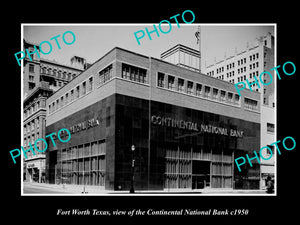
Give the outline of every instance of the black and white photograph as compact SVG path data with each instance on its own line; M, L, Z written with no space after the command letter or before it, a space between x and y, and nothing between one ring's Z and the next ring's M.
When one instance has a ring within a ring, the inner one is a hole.
M233 6L229 3L216 3L191 7L183 3L166 6L146 3L110 6L105 4L75 3L65 8L63 4L49 3L47 8L33 2L24 6L8 8L8 17L3 19L4 51L2 55L5 68L2 93L3 142L2 183L4 208L3 215L12 221L19 217L24 224L43 222L63 224L82 224L86 223L109 224L205 224L274 223L282 218L292 221L296 217L298 207L291 204L298 199L297 187L298 155L296 144L297 134L297 36L295 6L284 4L280 6L251 2Z
M23 159L23 194L129 194L200 194L204 195L225 194L274 194L275 170L275 139L276 91L274 74L276 46L276 24L175 24L156 25L104 24L88 25L22 24L24 48L27 54L22 60L23 88L23 147L25 151ZM67 129L64 135L69 141L60 141L60 129ZM148 34L141 40L135 33ZM254 158L253 150L257 150L258 158ZM263 146L271 146L260 151ZM169 34L160 34L169 30Z

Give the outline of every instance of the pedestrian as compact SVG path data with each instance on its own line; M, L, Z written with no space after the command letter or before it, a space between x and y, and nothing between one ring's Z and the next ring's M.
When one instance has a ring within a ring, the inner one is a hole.
M266 180L267 191L265 192L269 193L273 193L274 191L274 185L272 180L270 176L268 176Z

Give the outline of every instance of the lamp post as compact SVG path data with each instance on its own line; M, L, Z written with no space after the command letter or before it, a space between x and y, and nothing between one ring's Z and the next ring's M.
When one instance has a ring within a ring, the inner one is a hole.
M134 156L135 147L133 144L131 147L132 154L132 158L131 173L132 173L131 180L131 184L130 193L134 193L135 192L134 189L134 168L135 164L134 166L135 161Z

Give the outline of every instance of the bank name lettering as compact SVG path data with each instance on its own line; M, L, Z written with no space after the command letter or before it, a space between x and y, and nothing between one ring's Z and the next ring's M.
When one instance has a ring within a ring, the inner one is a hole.
M152 124L157 125L168 127L183 129L188 130L196 131L199 132L194 134L207 133L218 134L228 136L239 137L243 137L244 133L244 131L237 130L233 129L228 129L223 127L219 127L208 124L200 124L200 126L198 126L197 122L193 122L189 121L175 119L168 117L164 117L152 115L151 120Z

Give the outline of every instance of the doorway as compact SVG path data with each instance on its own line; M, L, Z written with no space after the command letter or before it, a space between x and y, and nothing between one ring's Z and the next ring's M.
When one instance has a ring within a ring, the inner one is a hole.
M197 160L193 160L192 163L192 189L203 189L207 187L210 187L210 161Z

